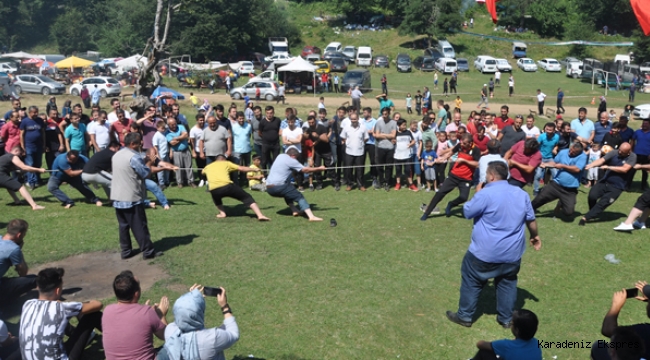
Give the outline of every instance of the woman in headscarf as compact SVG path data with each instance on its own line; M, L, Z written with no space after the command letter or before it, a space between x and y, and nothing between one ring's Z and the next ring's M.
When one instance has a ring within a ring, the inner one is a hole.
M158 360L226 360L223 351L236 343L239 338L239 330L231 309L228 304L225 289L221 288L211 289L216 291L216 299L225 318L222 327L204 329L204 319L206 304L203 292L203 287L199 285L194 285L189 292L183 295L174 303L173 310L175 321L167 326L165 330L165 343L164 348L158 355Z

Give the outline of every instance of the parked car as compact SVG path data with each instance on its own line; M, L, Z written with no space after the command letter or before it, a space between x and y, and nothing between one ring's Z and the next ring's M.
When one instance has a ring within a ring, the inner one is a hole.
M389 59L387 55L378 55L374 57L373 63L374 67L385 68L389 68L390 66Z
M496 61L493 57L482 55L477 57L477 58L474 62L474 67L479 71L482 73L493 73L497 71L497 65Z
M353 46L345 46L347 47L343 48L342 53L352 59L355 59L356 55L356 48Z
M357 66L362 66L367 67L371 66L372 62L372 49L369 47L359 47L357 52L356 61Z
M55 81L47 76L41 75L25 75L16 75L14 85L15 91L17 94L26 93L39 93L44 95L57 94L65 94L65 85Z
M330 61L331 64L331 60L337 58L345 60L348 64L349 63L354 60L352 59L351 59L344 54L340 52L326 52L323 56L322 60Z
M315 46L305 46L302 51L301 53L301 57L305 58L309 55L314 54L321 54L321 49Z
M293 57L289 55L283 54L276 54L274 55L265 57L265 61L270 62L283 62L287 63L292 60L293 60Z
M463 58L458 58L457 60L456 58L457 64L457 68L459 72L468 72L469 70L469 63L467 59Z
M506 59L500 58L502 59L496 59L497 67L497 69L501 72L512 72L512 67L509 63L507 59Z
M572 61L573 62L568 62L566 66L566 75L575 79L576 79L581 76L583 68L583 62L581 61L574 62Z
M443 73L446 73L450 74L456 71L457 69L456 61L454 59L448 58L440 58L435 61L434 65L437 70Z
M582 61L574 57L566 57L558 62L562 65L566 67L567 67L569 63L577 62L581 62Z
M16 72L17 72L17 68L14 64L7 62L3 62L5 63L0 63L0 72L3 72L8 74L12 74Z
M437 46L438 51L440 51L447 58L455 59L456 56L455 51L452 45L446 40L439 40Z
M347 72L347 62L344 60L340 58L335 58L330 61L330 71L333 72Z
M312 63L316 62L321 60L321 58L320 54L310 54L306 56L305 59L306 60Z
M429 57L419 56L413 62L413 67L421 71L425 71L429 72L435 70L435 61L434 59Z
M537 63L544 71L549 72L553 71L554 72L560 72L561 70L561 65L556 59L550 58L546 58L539 60Z
M411 72L412 68L411 57L407 54L401 53L397 55L396 59L396 63L397 71L400 72Z
M521 58L517 60L517 66L522 70L528 72L536 72L538 68L537 67L537 66L533 60L529 58Z
M329 73L331 69L330 68L330 63L326 61L315 61L313 64L313 65L319 67L316 69L316 73L322 74L323 73Z
M372 90L371 79L371 75L369 70L365 69L354 69L347 72L344 76L341 82L341 91L346 92L353 87L358 86L362 92L370 91Z
M239 66L238 71L240 75L247 75L255 72L254 69L254 65L252 62L248 61L242 61Z
M582 71L580 75L580 81L589 83L594 82L594 84L600 85L604 84L604 80L603 71L600 69L593 70L592 66L584 64Z
M650 62L644 62L639 66L639 70L642 74L646 73L650 73Z
M270 81L251 81L245 85L240 87L234 88L230 91L230 95L232 99L238 100L243 98L245 94L255 95L258 88L260 89L261 98L263 98L268 101L271 101L276 99L278 95L278 90L279 86L276 82Z
M643 119L647 119L650 118L650 104L644 104L635 107L632 113L635 117Z
M119 96L121 92L121 86L119 82L115 79L111 77L91 77L85 79L79 83L74 84L69 88L69 93L74 96L79 96L80 93L83 86L87 86L90 92L96 84L100 90L102 97L115 96Z
M342 46L340 42L332 42L326 46L324 51L326 52L324 53L331 52L341 52L342 50Z
M438 59L438 58L442 58L445 57L442 52L435 48L429 48L424 51L424 56L426 57L430 57L434 59L434 61Z

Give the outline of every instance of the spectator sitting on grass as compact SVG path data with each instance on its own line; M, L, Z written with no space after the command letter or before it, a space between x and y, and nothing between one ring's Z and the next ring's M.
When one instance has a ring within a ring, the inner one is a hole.
M534 337L538 327L538 318L533 312L529 310L522 309L513 311L511 330L516 339L512 340L506 339L489 342L482 340L475 344L479 350L472 360L482 360L503 358L509 360L531 360L542 359L542 352L538 344L538 340Z

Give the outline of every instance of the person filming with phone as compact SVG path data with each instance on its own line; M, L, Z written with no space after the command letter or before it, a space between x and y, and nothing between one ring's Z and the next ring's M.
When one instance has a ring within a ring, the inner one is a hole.
M646 302L646 314L650 319L650 302L647 301L650 297L650 286L644 281L638 281L634 288L622 289L614 293L611 306L604 319L601 330L602 335L606 336L610 340L599 340L593 343L591 353L592 359L597 360L604 360L615 359L611 355L611 350L607 345L615 340L615 334L622 328L626 328L631 330L641 338L642 344L634 344L645 349L643 358L650 359L650 324L646 323L624 326L618 325L618 317L623 307L628 299L634 298L641 301Z
M205 287L196 284L191 287L189 292L181 296L174 304L173 311L175 321L167 326L165 330L165 344L163 349L158 353L157 360L225 360L224 350L234 345L239 340L239 330L231 309L228 303L225 289L221 287ZM205 328L206 297L216 297L216 301L225 318L221 327Z

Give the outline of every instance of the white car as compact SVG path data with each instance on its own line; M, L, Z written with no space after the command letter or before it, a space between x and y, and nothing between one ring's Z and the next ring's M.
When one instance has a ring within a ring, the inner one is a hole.
M550 58L546 58L539 60L537 63L541 69L542 69L547 72L560 72L562 68L561 69L561 65L556 59Z
M650 104L645 104L637 106L636 106L632 112L635 117L643 119L647 119L650 118Z
M506 59L500 58L501 59L496 59L497 65L498 70L501 72L512 72L512 67Z
M517 66L522 70L528 72L536 72L538 68L537 67L537 66L533 60L529 58L521 58L517 60Z
M493 73L497 71L497 63L495 58L488 56L482 55L477 57L474 63L475 68L482 73L490 72Z
M276 99L278 95L278 91L279 85L272 81L250 81L250 82L240 87L234 88L230 91L230 95L232 99L238 100L244 98L245 95L254 96L256 93L257 89L260 89L261 97L262 98L268 101L271 101Z
M288 62L294 59L293 58L293 57L283 54L275 54L275 55L264 57L265 61L276 62Z
M650 72L650 62L643 62L639 67L639 72L642 74Z
M74 84L71 86L69 91L71 95L75 96L79 96L83 86L86 86L91 93L94 88L96 84L99 89L102 97L115 96L119 96L121 92L121 86L119 82L115 79L111 77L91 77L85 79L79 83Z
M242 61L239 66L238 71L240 75L247 75L251 73L254 73L254 65L252 62L248 61Z
M0 63L0 72L4 72L8 74L12 74L16 72L17 72L17 70L16 66L10 63Z
M353 46L347 46L343 48L342 53L352 59L355 59L356 57L356 48Z

